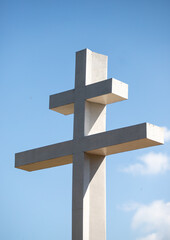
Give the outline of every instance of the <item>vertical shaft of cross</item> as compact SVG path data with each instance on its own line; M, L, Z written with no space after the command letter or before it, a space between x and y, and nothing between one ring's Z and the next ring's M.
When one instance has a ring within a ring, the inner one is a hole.
M73 160L73 177L72 210L72 240L83 240L83 205L84 185L84 153L78 149L78 143L80 140L84 135L84 126L85 104L84 99L82 96L83 91L82 91L85 85L86 67L86 51L82 51L76 54L76 62L75 85L75 92L74 115L74 131L73 135L75 147L74 151Z
M72 211L72 240L106 240L106 205L105 166L105 157L102 156L86 154L77 148L74 149L73 164L73 190ZM101 104L92 103L85 101L85 85L91 84L103 80L107 78L107 57L100 54L94 53L87 49L76 53L76 59L75 93L74 118L74 137L75 147L82 137L96 133L105 131L106 119L106 106Z

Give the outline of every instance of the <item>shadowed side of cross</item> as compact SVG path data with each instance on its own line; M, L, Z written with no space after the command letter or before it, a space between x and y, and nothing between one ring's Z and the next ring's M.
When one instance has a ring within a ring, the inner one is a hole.
M105 207L106 203L105 176L105 156L112 154L163 144L164 140L163 133L163 129L148 123L144 123L132 126L105 132L106 118L106 105L128 99L128 85L112 78L107 80L107 56L102 55L86 49L76 53L76 62L75 89L50 96L50 109L65 115L74 113L74 135L73 140L43 147L19 153L15 155L15 167L28 171L32 171L66 164L73 163L73 178L72 223L72 240L106 240L106 211Z

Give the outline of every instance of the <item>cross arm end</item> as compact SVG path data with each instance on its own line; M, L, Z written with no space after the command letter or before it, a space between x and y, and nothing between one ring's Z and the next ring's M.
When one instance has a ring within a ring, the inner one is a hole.
M125 100L129 99L128 98L128 86L127 84L113 78L111 78L106 80L89 85L86 86L86 97L89 102L91 102L103 104L109 104Z
M49 105L49 109L53 110L54 111L58 112L62 114L67 115L74 113L74 89L71 90L56 94L50 96Z
M109 131L93 135L86 137L85 142L86 145L85 152L93 154L101 155L105 156L122 152L134 150L148 147L153 146L161 145L165 142L164 141L163 129L157 126L147 123L144 123L136 125L127 127Z
M68 142L64 142L47 146L30 150L22 152L16 153L15 156L15 168L24 169L22 170L31 171L38 170L52 167L59 166L67 164L72 163L73 159L73 141L66 141Z

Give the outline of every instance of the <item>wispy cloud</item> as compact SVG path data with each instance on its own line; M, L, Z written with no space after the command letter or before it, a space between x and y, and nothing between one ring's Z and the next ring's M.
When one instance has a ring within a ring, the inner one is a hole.
M138 202L132 202L121 206L121 209L125 211L134 211L134 214L132 220L131 226L134 232L136 232L138 237L137 236L136 240L166 240L170 239L170 202L165 202L161 200L157 200L147 205L136 203Z
M139 238L136 240L161 240L157 234L153 233L145 237Z
M165 203L164 201L158 200L160 201L155 201L148 205L139 205L137 208L132 220L132 229L137 231L140 232L143 237L142 236L136 239L139 240L165 240L170 239L170 202Z
M142 156L139 158L139 162L128 166L121 170L125 171L123 172L131 173L135 175L139 174L142 175L148 175L150 174L155 175L157 174L167 172L165 171L170 170L170 161L169 157L165 154L161 153L157 153L151 152L147 154Z
M125 204L124 204L120 206L117 207L122 210L127 212L136 210L137 209L142 205L136 202L130 202Z
M165 142L166 142L170 141L170 131L167 127L163 127L164 131L164 136Z

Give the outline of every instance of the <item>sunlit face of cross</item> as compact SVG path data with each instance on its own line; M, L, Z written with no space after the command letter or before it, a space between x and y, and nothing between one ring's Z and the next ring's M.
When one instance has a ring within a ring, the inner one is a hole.
M66 115L74 113L74 135L73 140L23 152L16 154L16 167L24 170L31 171L56 166L73 163L73 189L72 212L72 240L106 240L106 187L105 156L116 153L162 144L163 142L163 130L160 128L151 124L145 123L133 126L105 132L106 124L106 105L128 99L128 85L115 79L107 79L107 56L92 52L88 49L76 52L76 62L75 89L50 96L50 109Z

